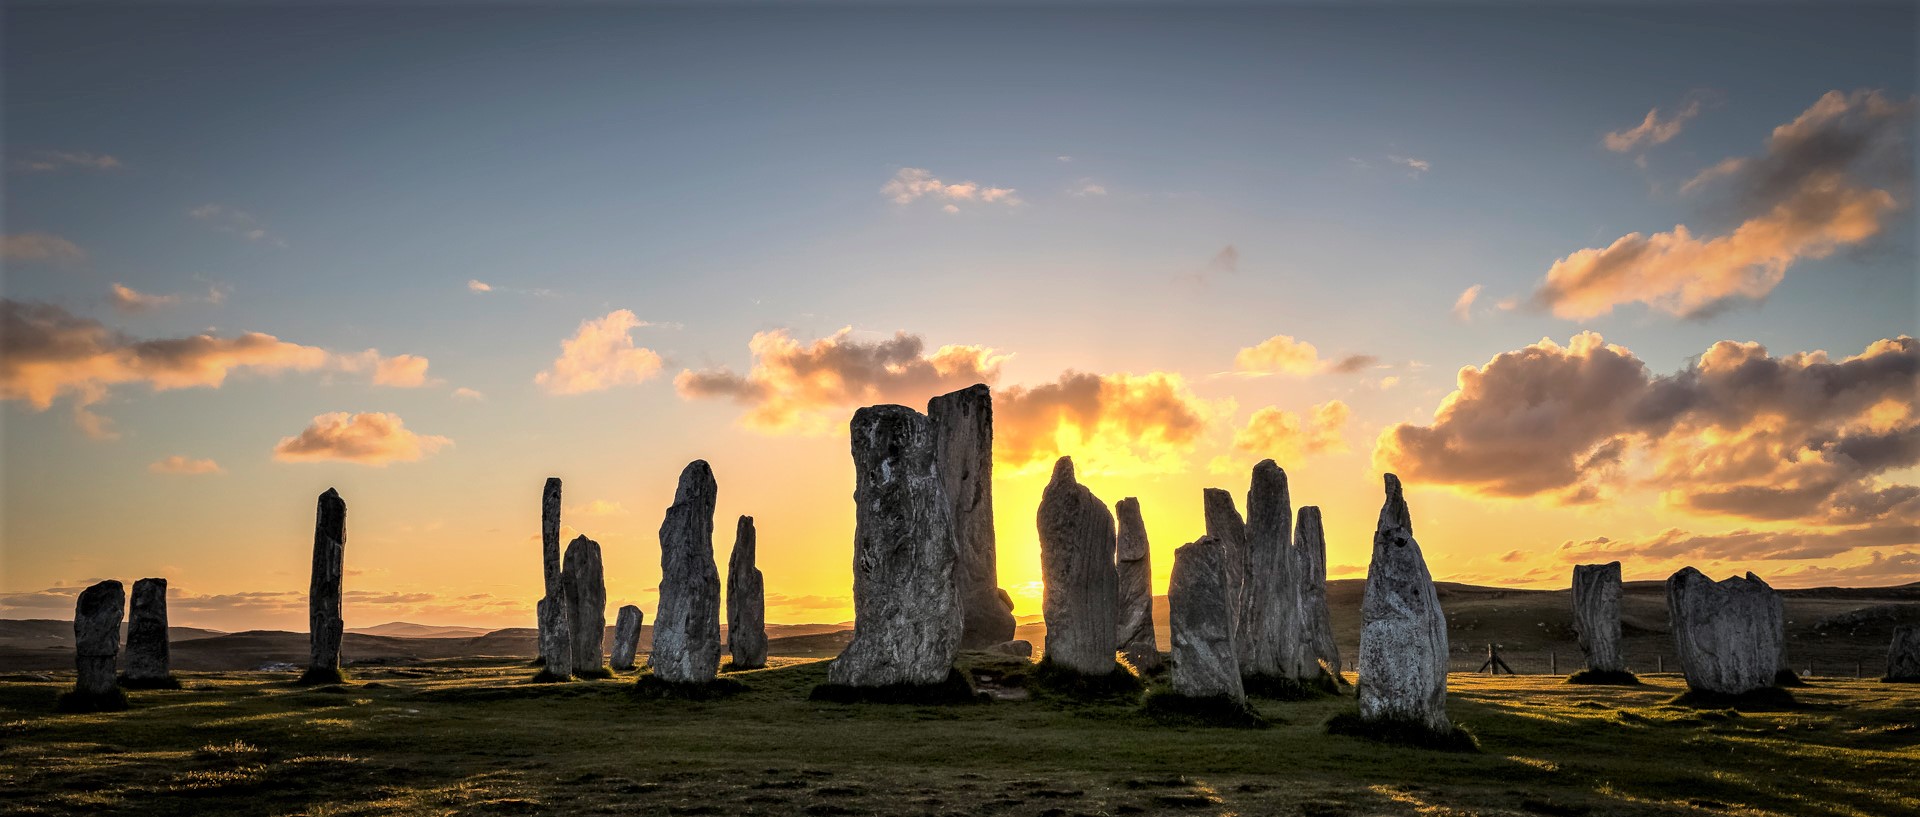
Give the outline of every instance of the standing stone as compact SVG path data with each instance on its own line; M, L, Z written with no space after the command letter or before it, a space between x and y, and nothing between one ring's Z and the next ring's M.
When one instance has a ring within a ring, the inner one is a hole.
M74 623L77 679L76 693L83 702L103 702L120 697L115 673L120 644L120 629L126 602L125 588L118 580L106 580L93 585L82 592L77 599Z
M330 488L318 498L309 596L310 662L302 680L306 682L327 683L340 681L339 659L344 627L342 598L346 505L335 489Z
M767 638L765 626L763 573L757 568L757 537L753 517L743 515L738 519L735 544L730 555L726 599L728 632L727 641L733 665L735 669L752 669L765 667L767 663Z
M1890 645L1887 660L1887 670L1883 680L1889 682L1920 683L1920 625L1903 625L1895 629Z
M932 425L926 416L904 406L884 405L858 409L850 424L851 451L855 469L854 599L856 615L853 639L828 668L829 684L854 687L933 686L948 680L964 628L959 585L959 560L950 505L944 492Z
M1244 645L1238 644L1243 606L1246 600L1245 588L1248 557L1245 525L1230 493L1222 489L1206 488L1203 492L1203 510L1206 535L1216 538L1223 550L1227 591L1232 605L1229 613L1236 631L1236 648L1244 650Z
M666 512L660 531L662 574L650 662L657 680L678 684L706 684L715 678L720 661L720 583L712 546L713 516L717 500L717 485L708 462L696 459L685 467L680 476L673 505Z
M1302 587L1298 575L1305 570L1291 540L1293 517L1286 475L1273 460L1267 459L1253 468L1245 528L1246 568L1240 621L1236 631L1236 644L1240 652L1241 671L1249 677L1273 679L1286 683L1318 685L1325 676L1314 659L1302 609Z
M1088 675L1106 676L1116 668L1114 642L1117 620L1117 597L1115 561L1116 533L1114 518L1102 501L1076 481L1071 457L1061 457L1056 463L1050 483L1044 489L1037 516L1044 584L1043 611L1046 627L1043 661Z
M1589 670L1601 673L1622 673L1627 670L1621 648L1621 630L1619 612L1622 593L1622 570L1620 561L1604 564L1576 565L1573 572L1572 599L1574 610L1574 627Z
M163 578L146 578L136 581L133 587L128 617L126 681L128 686L173 687L178 685L170 673L170 654L167 606L167 580Z
M1245 697L1231 620L1231 601L1227 586L1225 547L1210 535L1176 549L1168 593L1172 648L1171 686L1176 694L1196 698L1226 697L1244 704Z
M616 670L627 671L633 670L643 621L643 612L635 605L625 605L620 608L617 615L610 665Z
M1117 548L1117 590L1118 606L1117 649L1124 654L1129 664L1142 673L1154 672L1162 668L1163 662L1157 647L1152 609L1153 602L1150 549L1137 498L1127 497L1115 504L1118 523Z
M1778 592L1771 593L1772 618L1778 631L1775 641L1778 646L1778 655L1774 685L1782 687L1800 687L1806 685L1790 662L1787 651L1788 640L1785 628L1786 624L1784 600Z
M603 677L607 674L602 647L605 631L605 612L606 597L600 545L582 534L567 545L561 572L562 596L565 602L570 660L567 666L572 675L583 677Z
M561 585L561 533L562 483L558 477L548 477L543 488L541 525L544 598L537 608L538 642L540 649L540 662L554 674L565 675L571 665L570 634Z
M1305 565L1302 571L1302 605L1310 638L1312 655L1318 664L1337 681L1345 683L1342 673L1342 660L1332 628L1326 589L1327 574L1326 545L1320 510L1317 506L1304 506L1298 509L1294 545Z
M1736 696L1773 686L1781 655L1782 624L1774 590L1753 573L1716 582L1692 567L1685 567L1667 580L1667 599L1675 645L1687 683L1692 690Z
M963 621L961 649L980 649L1013 639L1015 627L1011 598L997 584L997 554L992 502L993 437L991 393L987 386L979 384L931 399L927 409L935 444L935 461L949 505L959 559L956 573L960 590Z
M1378 520L1362 609L1363 621L1358 672L1358 700L1361 720L1372 723L1401 722L1419 726L1435 733L1449 734L1453 731L1445 710L1448 657L1447 625L1422 552L1413 535L1410 513L1397 476L1389 473L1385 477L1386 499Z

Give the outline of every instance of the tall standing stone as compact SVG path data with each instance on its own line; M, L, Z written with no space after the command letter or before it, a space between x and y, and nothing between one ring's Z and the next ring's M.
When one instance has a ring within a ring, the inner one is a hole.
M1342 683L1342 660L1332 627L1327 597L1326 544L1320 509L1316 506L1304 506L1298 509L1294 545L1304 563L1302 604L1313 657L1325 670Z
M1622 594L1622 569L1620 561L1604 564L1576 565L1573 570L1572 599L1574 610L1574 627L1589 670L1601 673L1621 673L1626 671L1621 645L1620 605Z
M559 477L548 477L543 487L541 524L544 595L542 603L537 607L538 641L541 663L554 674L566 675L571 665L570 632L566 617L567 607L561 587L561 543L562 483Z
M571 674L583 677L605 676L606 671L602 646L605 635L605 613L606 597L600 545L582 534L567 545L561 572L562 595L565 600L569 637L570 662L568 666Z
M636 655L643 622L643 613L636 605L626 605L619 608L617 616L610 665L614 670L627 671L634 669Z
M733 666L737 669L752 669L765 667L767 663L767 638L765 626L763 573L757 567L757 537L753 517L743 515L738 518L735 541L729 560L726 601L728 631L727 640Z
M1413 536L1410 514L1397 475L1385 476L1386 499L1378 520L1362 609L1363 623L1359 656L1358 703L1363 722L1403 722L1445 735L1453 731L1445 710L1448 657L1448 641L1444 614L1420 548Z
M931 686L945 682L951 675L963 628L957 548L950 505L945 494L930 420L905 406L883 405L858 409L850 424L851 451L855 469L854 601L856 614L854 636L829 667L829 684L854 687Z
M160 687L178 686L170 671L170 653L167 606L167 580L163 578L144 578L134 582L128 619L125 681L129 686Z
M1314 659L1302 609L1302 584L1299 579L1305 568L1292 543L1293 516L1286 475L1272 459L1258 463L1252 471L1245 527L1247 555L1244 594L1235 640L1240 651L1241 671L1246 675L1316 686L1325 676Z
M1227 586L1225 549L1215 537L1207 536L1176 549L1168 593L1172 651L1171 683L1175 693L1194 698L1226 697L1244 704L1245 694L1234 641L1230 594Z
M74 623L77 679L76 692L82 709L90 709L120 697L115 671L120 645L120 629L126 602L124 585L116 580L107 580L95 584L82 591L77 600Z
M339 667L340 649L344 631L342 592L344 560L346 505L336 490L330 488L318 497L309 597L310 659L303 681L318 683L334 682L342 679Z
M1245 591L1248 556L1246 527L1230 493L1222 489L1206 488L1203 492L1203 510L1206 535L1213 537L1222 546L1227 590L1232 605L1229 612L1236 632L1236 648L1244 650L1244 645L1238 645L1243 607L1246 599Z
M1044 661L1088 675L1109 675L1116 667L1114 643L1117 620L1117 597L1115 559L1116 531L1114 519L1104 503L1076 480L1071 457L1061 457L1056 463L1051 479L1043 492L1037 515L1038 536L1043 570L1043 611L1046 625Z
M986 385L979 384L931 399L927 409L936 448L935 458L952 519L959 562L956 572L960 589L963 622L962 649L980 649L1013 639L1015 628L1011 597L998 587L996 544L992 501L993 437L991 393Z
M713 680L720 664L720 583L712 546L713 517L717 499L717 485L708 462L696 459L685 467L680 476L673 505L666 512L660 531L662 575L650 662L656 679L675 684L703 684Z
M1895 628L1888 651L1886 676L1882 679L1889 682L1920 683L1920 625L1903 625Z
M1782 621L1773 589L1753 573L1716 582L1692 567L1685 567L1667 579L1667 598L1675 647L1690 689L1726 695L1738 695L1773 686L1781 655Z
M1117 648L1134 668L1143 673L1156 671L1164 664L1156 643L1154 619L1151 564L1149 544L1137 498L1127 497L1116 503L1115 510L1118 522L1116 571L1118 607Z

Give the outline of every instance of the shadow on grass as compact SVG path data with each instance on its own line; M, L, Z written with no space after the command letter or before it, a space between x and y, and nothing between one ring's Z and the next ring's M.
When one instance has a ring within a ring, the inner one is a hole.
M1116 660L1111 671L1102 675L1087 674L1043 659L1031 669L1028 686L1038 697L1082 703L1106 702L1119 703L1134 703L1145 690L1144 682Z
M1363 720L1357 712L1345 712L1336 715L1327 722L1326 733L1438 751L1465 753L1477 753L1481 751L1476 738L1468 730L1456 725L1446 732L1438 732L1420 723L1398 720L1370 722Z
M129 701L125 691L116 686L111 691L103 693L90 693L75 689L61 694L56 702L56 710L63 713L75 714L120 711L128 709Z
M944 681L934 685L895 684L871 687L826 683L815 686L808 695L809 700L843 704L866 703L922 705L951 705L981 703L985 700L974 688L967 674L958 669L951 669Z
M1567 678L1566 684L1628 686L1644 686L1637 676L1630 672L1622 670L1600 670L1586 669L1574 673Z
M1287 677L1259 674L1242 677L1246 693L1250 696L1279 701L1309 701L1339 695L1338 686L1332 677L1324 674L1310 682Z
M1729 694L1700 690L1689 690L1670 700L1670 704L1698 709L1729 709L1745 712L1789 711L1813 708L1796 700L1790 691L1776 687L1768 687L1744 693Z
M309 667L294 684L304 686L346 683L347 679L343 672L337 667Z
M1154 720L1167 726L1215 727L1257 729L1269 728L1272 724L1244 702L1227 696L1192 697L1180 694L1164 687L1147 693L1141 710Z
M702 683L680 683L665 681L649 672L638 677L630 690L636 698L647 700L677 700L704 701L724 699L746 692L751 688L745 683L733 678L718 678Z

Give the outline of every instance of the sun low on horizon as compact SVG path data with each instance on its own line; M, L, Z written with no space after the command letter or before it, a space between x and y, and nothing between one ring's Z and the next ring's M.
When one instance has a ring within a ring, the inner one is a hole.
M1177 548L1203 534L1202 489L1246 495L1253 465L1270 458L1286 470L1293 505L1323 509L1331 579L1365 577L1387 472L1404 481L1421 549L1438 581L1565 589L1574 565L1620 560L1627 581L1660 580L1689 565L1717 578L1752 572L1783 588L1920 582L1920 303L1915 242L1916 11L1912 5L1605 7L1001 7L487 5L83 6L21 3L5 7L0 339L0 619L67 618L90 583L166 576L173 624L224 630L305 629L316 495L335 488L347 503L345 622L531 628L542 588L540 511L544 480L562 478L564 538L586 534L603 547L608 603L654 610L661 576L659 530L683 466L705 459L718 482L714 553L725 564L737 516L754 517L770 623L837 623L853 619L853 412L984 384L991 389L998 576L1022 618L1041 613L1036 507L1058 457L1104 502L1139 498L1160 594Z

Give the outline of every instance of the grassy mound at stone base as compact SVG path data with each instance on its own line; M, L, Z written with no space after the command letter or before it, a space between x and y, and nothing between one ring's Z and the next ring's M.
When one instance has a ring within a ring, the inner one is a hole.
M1357 712L1347 712L1336 715L1327 722L1326 732L1331 734L1447 752L1478 753L1480 749L1477 739L1468 730L1456 725L1446 732L1437 732L1424 724L1410 721L1392 720L1370 722L1363 720Z
M1586 669L1572 674L1567 678L1566 683L1573 684L1628 686L1637 686L1642 685L1638 677L1633 673L1622 670L1600 670Z
M1163 688L1149 692L1143 702L1142 711L1160 723L1171 726L1187 726L1260 729L1269 728L1272 724L1246 703L1227 696L1192 697Z
M854 686L841 684L825 683L813 687L808 696L808 700L843 704L866 703L924 705L947 705L980 703L983 699L976 691L966 674L953 668L941 683L930 685L908 684L893 684L881 686Z

